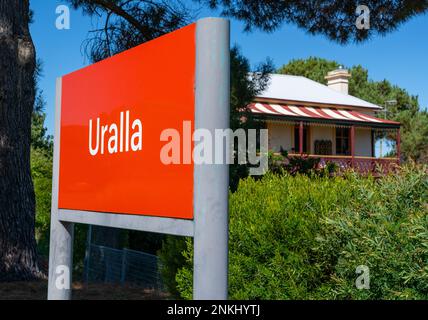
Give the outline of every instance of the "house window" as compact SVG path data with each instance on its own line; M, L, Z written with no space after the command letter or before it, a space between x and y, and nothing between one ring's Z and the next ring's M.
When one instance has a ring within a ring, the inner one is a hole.
M339 155L350 155L350 128L336 128L336 154Z
M294 130L294 151L297 153L301 152L300 151L300 136L299 134L300 130L300 126L296 126ZM303 153L309 154L308 153L308 127L305 126L303 132Z

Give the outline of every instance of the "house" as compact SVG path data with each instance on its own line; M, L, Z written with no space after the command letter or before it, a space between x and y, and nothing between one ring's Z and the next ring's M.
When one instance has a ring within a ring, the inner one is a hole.
M375 171L381 167L386 172L400 161L400 123L383 119L376 114L384 108L348 94L350 73L344 69L339 69L328 73L326 77L328 82L327 86L300 76L281 75L273 74L267 88L261 95L257 96L249 108L256 119L263 122L269 131L268 138L269 150L276 152L284 150L288 152L290 156L304 156L321 158L321 164L333 162L344 168L352 167L361 172ZM380 133L386 133L396 139L394 156L379 158L375 157L375 138Z

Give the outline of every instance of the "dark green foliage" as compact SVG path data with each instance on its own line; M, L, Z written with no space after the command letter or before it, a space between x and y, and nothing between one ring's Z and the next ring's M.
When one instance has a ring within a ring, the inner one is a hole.
M311 57L305 60L301 59L292 60L287 64L281 67L278 71L278 73L283 74L302 76L323 84L327 84L327 80L325 78L328 72L339 68L340 64L337 62L315 57ZM356 80L354 74L351 79ZM361 82L361 75L357 75Z
M41 92L36 98L35 106L32 117L31 138L31 144L33 148L41 149L51 153L53 150L53 146L52 137L47 135L47 129L44 125L46 117L46 113L44 111L45 103Z
M202 8L220 9L222 15L244 22L246 31L251 31L254 27L270 33L286 23L293 24L311 34L321 34L326 36L330 39L342 43L353 41L359 42L366 40L377 33L383 35L394 30L403 23L414 17L425 13L428 8L428 1L412 1L366 0L363 4L370 8L370 28L366 30L359 30L356 26L357 15L356 8L363 3L356 0L348 1L334 1L328 0L320 1L304 0L282 1L248 0L195 0L191 1L169 0L155 0L151 1L139 0L67 0L76 8L82 8L86 14L98 17L103 20L103 25L89 42L89 49L94 60L98 60L103 57L152 39L182 26L196 19Z
M93 31L85 44L86 52L92 61L99 61L105 58L154 39L179 28L191 23L195 18L196 11L187 6L181 0L155 0L151 1L133 0L67 0L75 8L82 8L84 13L96 18L98 24L103 25L103 27Z
M45 126L46 115L45 111L46 103L44 99L43 92L37 87L37 82L42 75L42 61L38 59L34 76L34 85L36 89L36 98L34 104L32 116L31 131L31 144L32 148L43 150L49 153L53 153L53 137L47 134L47 129Z
M427 168L407 166L400 173L376 180L349 174L344 177L318 177L279 175L268 174L262 180L256 181L251 178L241 182L237 191L230 195L230 298L235 299L428 299L427 277L428 245L428 177ZM188 299L192 296L192 241L180 240L180 253L183 245L187 248L180 257L172 256L175 262L174 270L184 257L186 261L176 275L177 287L182 297ZM370 268L370 290L358 290L355 285L357 277L356 268L363 264ZM171 256L172 246L163 249ZM164 264L169 264L168 259L164 259ZM172 271L167 277L172 280Z
M301 157L288 157L288 162L285 166L286 171L291 175L302 174L307 174L312 172L316 173L319 169L320 158L312 158L304 156Z
M350 94L383 107L386 106L386 118L397 121L402 122L402 153L405 160L413 159L418 162L428 163L428 112L420 107L417 96L410 95L407 91L397 86L393 85L387 80L377 82L369 79L367 70L360 65L349 68L351 76L349 87ZM340 63L319 58L312 57L305 60L293 60L279 69L278 73L304 76L315 81L326 84L325 76L331 71L339 67ZM387 105L386 101L397 100L397 105ZM384 118L385 114L382 112L379 116Z
M163 242L166 236L162 234L151 233L145 232L132 231L128 231L128 242L127 247L134 250L140 251L151 254L156 255L159 250L160 250L162 246L162 242Z
M220 8L224 16L235 18L245 23L246 30L250 31L254 28L258 28L268 32L274 31L286 23L291 23L311 34L324 34L330 39L341 43L345 43L352 40L358 42L366 40L375 34L383 35L394 30L400 25L415 16L420 15L428 10L428 1L422 1L367 0L362 2L354 0L340 1L323 0L319 1L307 0L275 1L257 0L198 0L200 2L209 4L211 8ZM356 8L362 4L366 5L370 10L370 30L359 30L356 26Z
M82 279L83 272L84 268L84 261L86 250L86 245L88 229L89 225L77 224L74 227L74 232L73 255L73 278L78 281Z
M247 129L254 128L258 126L254 121L253 114L245 107L253 101L254 97L264 91L269 83L270 79L269 75L274 69L272 62L269 58L266 62L260 64L254 69L252 69L248 59L243 56L238 47L233 47L231 51L231 129L234 130L241 128Z
M233 130L242 129L246 130L251 129L261 129L262 123L254 121L253 113L247 107L260 92L264 91L270 80L269 74L273 71L274 68L270 60L258 65L253 71L248 60L244 57L238 48L234 47L231 51L231 101L230 128ZM232 191L236 190L240 179L247 177L249 173L249 166L236 163L230 166L230 186ZM238 150L236 142L235 144L235 151Z
M52 178L52 155L49 151L39 148L34 148L33 146L31 154L31 167L32 175L36 198L36 238L38 245L38 251L43 256L47 256L49 249L49 232L50 220L51 200Z
M45 103L42 92L38 89L32 116L31 135L31 169L33 182L35 191L36 203L36 239L38 247L38 253L47 258L49 249L49 232L50 220L51 200L52 178L53 152L53 142L51 136L47 135L47 130L45 126L46 113L45 112ZM36 85L38 79L41 75L41 62L38 60L34 81Z
M411 159L423 163L428 163L428 111L419 111L405 110L396 114L394 118L403 124L402 131L402 150L406 159Z
M170 236L166 236L163 242L162 247L158 254L162 265L161 271L163 282L166 287L168 291L172 296L176 298L180 298L180 293L177 288L176 275L179 269L181 269L186 262L186 259L183 255L187 248L186 243L186 238L180 237Z
M320 158L310 157L306 155L300 156L290 156L286 150L282 150L280 154L269 153L269 171L272 173L281 175L286 174L293 176L300 174L300 175L315 176L330 176L336 173L338 169L337 165L333 163L329 162L324 166L320 166Z

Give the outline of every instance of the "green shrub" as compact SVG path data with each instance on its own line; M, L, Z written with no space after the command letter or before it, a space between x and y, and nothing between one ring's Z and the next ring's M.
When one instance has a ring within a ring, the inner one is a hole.
M325 165L321 165L321 159L319 158L309 157L308 155L296 156L290 156L287 151L281 148L281 152L278 154L271 152L269 154L269 172L276 174L282 174L286 173L290 175L294 176L298 174L312 176L331 176L338 172L338 166L334 163L328 161Z
M428 176L425 168L410 167L402 169L400 173L380 179L358 177L354 174L334 178L281 175L268 174L258 182L250 178L240 182L237 192L230 195L230 253L229 290L231 299L428 299ZM192 244L189 240L185 243L186 249L180 251L185 262L175 275L176 287L182 298L190 299L192 294ZM356 269L360 264L370 268L370 290L357 290L355 283L357 278Z
M350 201L350 205L337 212L332 218L324 217L321 221L323 228L317 239L317 245L314 249L318 263L323 262L328 269L323 270L329 275L328 281L318 290L316 298L347 299L428 299L428 180L426 170L416 170L408 167L403 169L401 174L384 178L377 183L361 183ZM370 270L370 290L358 290L355 285L355 268L359 265L367 265ZM356 179L353 183L357 184L362 179Z
M50 222L51 200L52 178L52 156L49 151L38 148L33 148L31 152L31 168L36 200L36 241L37 239L39 253L43 256L48 256L49 246L49 232Z
M173 236L166 236L164 242L163 240L162 248L159 252L158 255L160 259L161 267L161 273L164 285L168 291L173 297L178 298L181 296L180 292L177 287L176 275L179 269L183 267L188 259L186 260L185 256L187 247L186 242L186 238Z

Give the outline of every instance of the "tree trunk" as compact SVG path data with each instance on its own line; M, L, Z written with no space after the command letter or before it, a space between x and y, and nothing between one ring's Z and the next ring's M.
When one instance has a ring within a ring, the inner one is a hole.
M35 49L29 31L29 0L0 0L0 281L30 280L39 277L35 236L35 198L30 169L31 118L35 96Z

